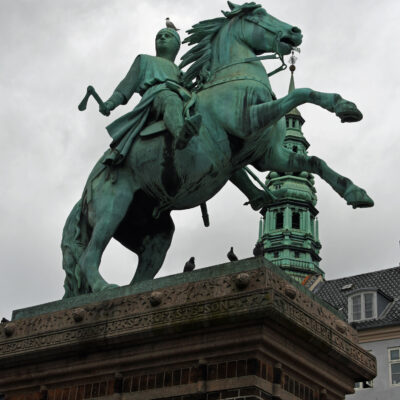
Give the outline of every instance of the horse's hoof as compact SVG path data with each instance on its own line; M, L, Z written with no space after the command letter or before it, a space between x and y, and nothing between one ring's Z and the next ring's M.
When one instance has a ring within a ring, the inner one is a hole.
M113 289L119 287L118 285L114 284L110 284L104 281L103 282L99 281L92 286L92 292L95 293L100 292L106 290Z
M249 200L248 202L244 203L244 205L250 204L253 210L257 211L270 204L277 200L276 196L270 192L260 191L261 193L257 196Z
M335 112L336 114L340 119L342 123L349 122L356 122L360 121L363 117L362 113L360 112L354 103L342 99L336 104L335 108Z
M357 208L365 208L374 206L374 201L367 195L366 191L360 188L355 188L345 193L344 197L347 202L347 204L352 206L354 209Z

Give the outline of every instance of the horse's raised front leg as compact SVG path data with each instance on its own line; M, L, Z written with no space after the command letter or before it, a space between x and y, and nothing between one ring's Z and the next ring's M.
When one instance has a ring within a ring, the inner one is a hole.
M270 157L259 161L253 164L258 169L262 171L271 170L281 172L298 172L305 171L319 175L324 180L342 197L346 200L347 204L355 208L372 207L374 204L373 200L368 196L364 189L357 186L348 178L340 175L329 167L324 160L314 156L310 156L299 154L287 149L282 146L271 152Z
M344 99L339 94L318 92L311 89L303 88L301 89L296 89L287 95L279 99L260 104L254 105L250 107L250 112L251 128L256 130L260 128L270 126L286 115L289 111L298 106L307 103L311 103L319 106L327 110L336 114L341 120L341 122L355 122L362 119L362 114L357 108L355 104Z

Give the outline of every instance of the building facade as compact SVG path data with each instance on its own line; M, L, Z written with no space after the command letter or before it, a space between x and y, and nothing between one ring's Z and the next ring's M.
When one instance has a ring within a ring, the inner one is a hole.
M400 399L400 267L387 269L328 281L321 279L315 284L306 281L305 286L313 285L312 292L342 312L349 322L357 329L361 346L373 354L377 360L377 377L370 382L359 382L355 388L355 394L345 397L352 400L391 400Z

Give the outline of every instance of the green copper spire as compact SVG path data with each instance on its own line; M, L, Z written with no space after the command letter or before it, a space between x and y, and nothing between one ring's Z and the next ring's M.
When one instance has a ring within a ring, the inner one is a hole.
M315 273L325 275L319 266L320 259L319 254L321 247L319 239L317 215L318 211L315 207L317 199L313 175L307 172L281 174L276 172L270 172L266 179L266 185L276 196L278 200L262 210L263 220L259 231L260 239L264 246L264 257L279 266L295 279L301 282L307 275ZM294 152L306 154L309 144L303 135L302 128L305 121L298 110L294 107L286 116L287 131L284 146ZM294 67L295 58L293 54L290 59L290 67L291 75L289 87L289 94L295 89L294 77L295 65Z
M292 54L289 60L289 61L291 64L289 68L291 72L291 76L290 81L288 93L289 93L293 92L295 88L294 77L295 66L294 64L297 59L293 53L294 53L292 50ZM301 116L301 115L297 108L296 107L290 111L287 115L294 115L302 117ZM303 123L305 122L303 119Z

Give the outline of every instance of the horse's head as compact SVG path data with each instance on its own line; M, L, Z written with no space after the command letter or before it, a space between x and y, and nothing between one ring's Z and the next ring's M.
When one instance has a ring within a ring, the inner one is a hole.
M302 41L302 35L300 29L283 22L268 14L260 5L253 2L237 5L228 1L230 11L223 12L224 17L201 21L188 30L189 36L182 42L195 46L182 56L181 68L191 64L184 76L185 84L190 87L195 85L199 86L208 81L212 75L212 71L244 61L253 55L271 52L276 53L281 57L290 53L293 48L300 45Z
M242 35L241 39L253 50L255 54L261 54L267 52L274 52L280 55L286 55L290 53L293 48L299 46L302 41L302 34L299 28L288 24L279 20L266 12L264 8L260 5L255 3L246 3L242 5L237 5L227 1L231 11L222 13L229 19L237 17L243 21L242 30Z

